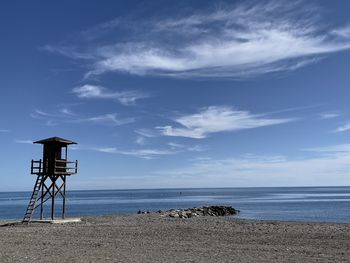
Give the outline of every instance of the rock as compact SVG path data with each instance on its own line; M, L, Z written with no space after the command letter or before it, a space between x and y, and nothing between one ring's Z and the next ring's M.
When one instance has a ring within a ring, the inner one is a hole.
M142 211L140 210L136 213L139 214L150 214L150 211Z
M172 209L168 211L161 211L162 215L164 216L184 218L189 218L201 216L221 216L234 215L240 212L237 210L230 206L209 206L207 207L197 208L179 209L175 209L177 210Z
M176 213L173 212L169 214L169 217L177 218L180 216L178 215L180 214Z
M174 218L190 218L202 216L223 216L234 215L239 213L239 210L237 210L230 206L209 206L200 208L193 207L195 208L181 209L173 209L166 211L158 210L158 213L162 216L166 216ZM152 212L148 211L142 211L140 210L136 213L141 214L149 214Z

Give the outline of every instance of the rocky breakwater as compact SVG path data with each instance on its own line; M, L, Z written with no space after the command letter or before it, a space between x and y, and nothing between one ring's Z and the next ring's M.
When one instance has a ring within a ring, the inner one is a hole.
M158 211L158 213L162 216L166 216L174 218L190 218L202 216L225 216L238 214L240 211L233 208L234 207L228 206L209 206L207 207L195 208L181 209L173 209L166 211Z

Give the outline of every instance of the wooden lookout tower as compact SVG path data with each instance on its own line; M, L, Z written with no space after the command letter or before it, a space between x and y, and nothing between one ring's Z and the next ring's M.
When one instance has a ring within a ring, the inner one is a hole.
M62 219L65 219L66 201L66 177L77 173L78 161L68 161L67 152L68 145L75 144L75 142L58 137L54 137L46 139L37 141L33 144L43 144L43 158L37 161L33 160L31 162L31 174L37 176L36 182L25 214L22 222L30 222L35 210L40 206L40 219L44 219L44 203L51 200L51 209L50 217L53 221L55 217L55 206L57 197L62 197Z

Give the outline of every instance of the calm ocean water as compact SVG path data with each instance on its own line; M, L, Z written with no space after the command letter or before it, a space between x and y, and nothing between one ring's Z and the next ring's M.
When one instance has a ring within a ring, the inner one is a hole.
M162 209L197 207L207 205L229 205L242 211L238 217L248 219L273 220L329 222L350 223L350 187L304 187L302 188L223 188L201 189L173 189L139 190L114 190L92 191L72 191L68 193L68 201L67 212L68 216L99 215L115 213L135 213L139 210L155 211ZM0 219L21 219L25 211L31 192L0 192Z

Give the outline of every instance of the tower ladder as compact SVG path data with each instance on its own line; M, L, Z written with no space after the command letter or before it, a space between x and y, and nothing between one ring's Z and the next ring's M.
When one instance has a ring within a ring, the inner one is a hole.
M41 175L39 175L34 186L31 198L28 205L26 212L22 221L24 223L29 223L34 212L36 203L37 201L38 194L39 194L42 183L43 176Z

